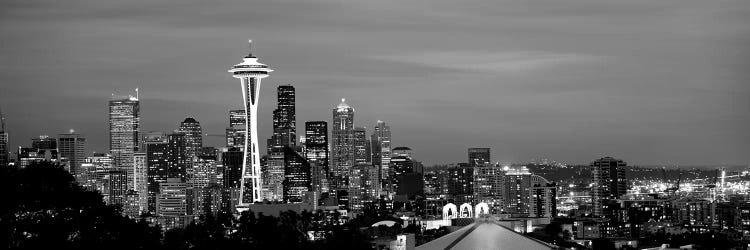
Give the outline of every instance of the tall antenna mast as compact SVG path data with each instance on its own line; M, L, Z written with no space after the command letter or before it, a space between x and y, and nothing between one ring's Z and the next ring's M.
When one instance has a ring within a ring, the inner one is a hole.
M137 88L135 88L136 95L136 99L139 100L139 89Z
M250 38L248 41L248 56L246 56L251 58L253 57L252 52L252 41Z

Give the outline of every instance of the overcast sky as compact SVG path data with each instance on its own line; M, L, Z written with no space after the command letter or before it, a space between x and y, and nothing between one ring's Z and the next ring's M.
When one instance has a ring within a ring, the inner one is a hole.
M143 131L172 131L187 116L194 116L209 134L222 135L228 122L227 110L241 107L240 83L225 71L246 54L246 39L254 39L254 54L276 71L263 81L259 121L261 142L270 137L276 85L289 84L296 86L298 134L303 134L305 120L331 120L331 111L344 97L355 110L355 126L366 126L370 132L377 119L391 124L393 145L413 147L417 158L429 164L467 161L467 147L491 147L493 162L523 162L542 157L570 163L584 163L608 155L636 164L749 164L750 146L750 2L743 0L406 0L349 1L141 0L118 1L110 0L4 0L0 2L0 106L6 116L12 146L30 146L30 138L42 134L56 135L72 128L88 137L88 151L108 151L108 104L111 94L132 94L134 88L140 88ZM212 145L221 147L222 137L212 136L205 139Z

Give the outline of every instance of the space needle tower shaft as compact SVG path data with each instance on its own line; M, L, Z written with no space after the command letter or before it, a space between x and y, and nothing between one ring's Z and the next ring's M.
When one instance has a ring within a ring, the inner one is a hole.
M239 204L237 206L238 210L242 210L250 204L261 201L261 193L262 185L260 169L260 160L258 142L257 109L258 109L261 80L269 75L273 70L266 65L258 62L258 58L249 51L241 63L235 65L228 71L235 78L239 79L242 88L243 104L246 113L245 120L245 138L243 148L243 163L241 173ZM248 50L250 50L252 44L252 40L250 40Z

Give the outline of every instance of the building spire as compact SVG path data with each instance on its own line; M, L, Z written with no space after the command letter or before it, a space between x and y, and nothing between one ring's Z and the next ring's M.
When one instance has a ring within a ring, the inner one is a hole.
M250 38L248 41L248 46L247 51L248 49L248 55L245 57L250 58L255 57L252 54L252 41Z

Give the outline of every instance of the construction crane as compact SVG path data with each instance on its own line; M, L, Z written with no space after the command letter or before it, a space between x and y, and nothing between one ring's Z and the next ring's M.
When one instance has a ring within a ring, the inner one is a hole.
M714 188L718 185L715 184L718 182L719 169L715 169L715 174L713 180L713 182L712 183L707 185L706 187L710 188Z
M681 170L678 169L679 173L678 176L678 180L675 186L672 187L667 189L667 192L670 193L675 193L679 191L680 187L682 174Z

